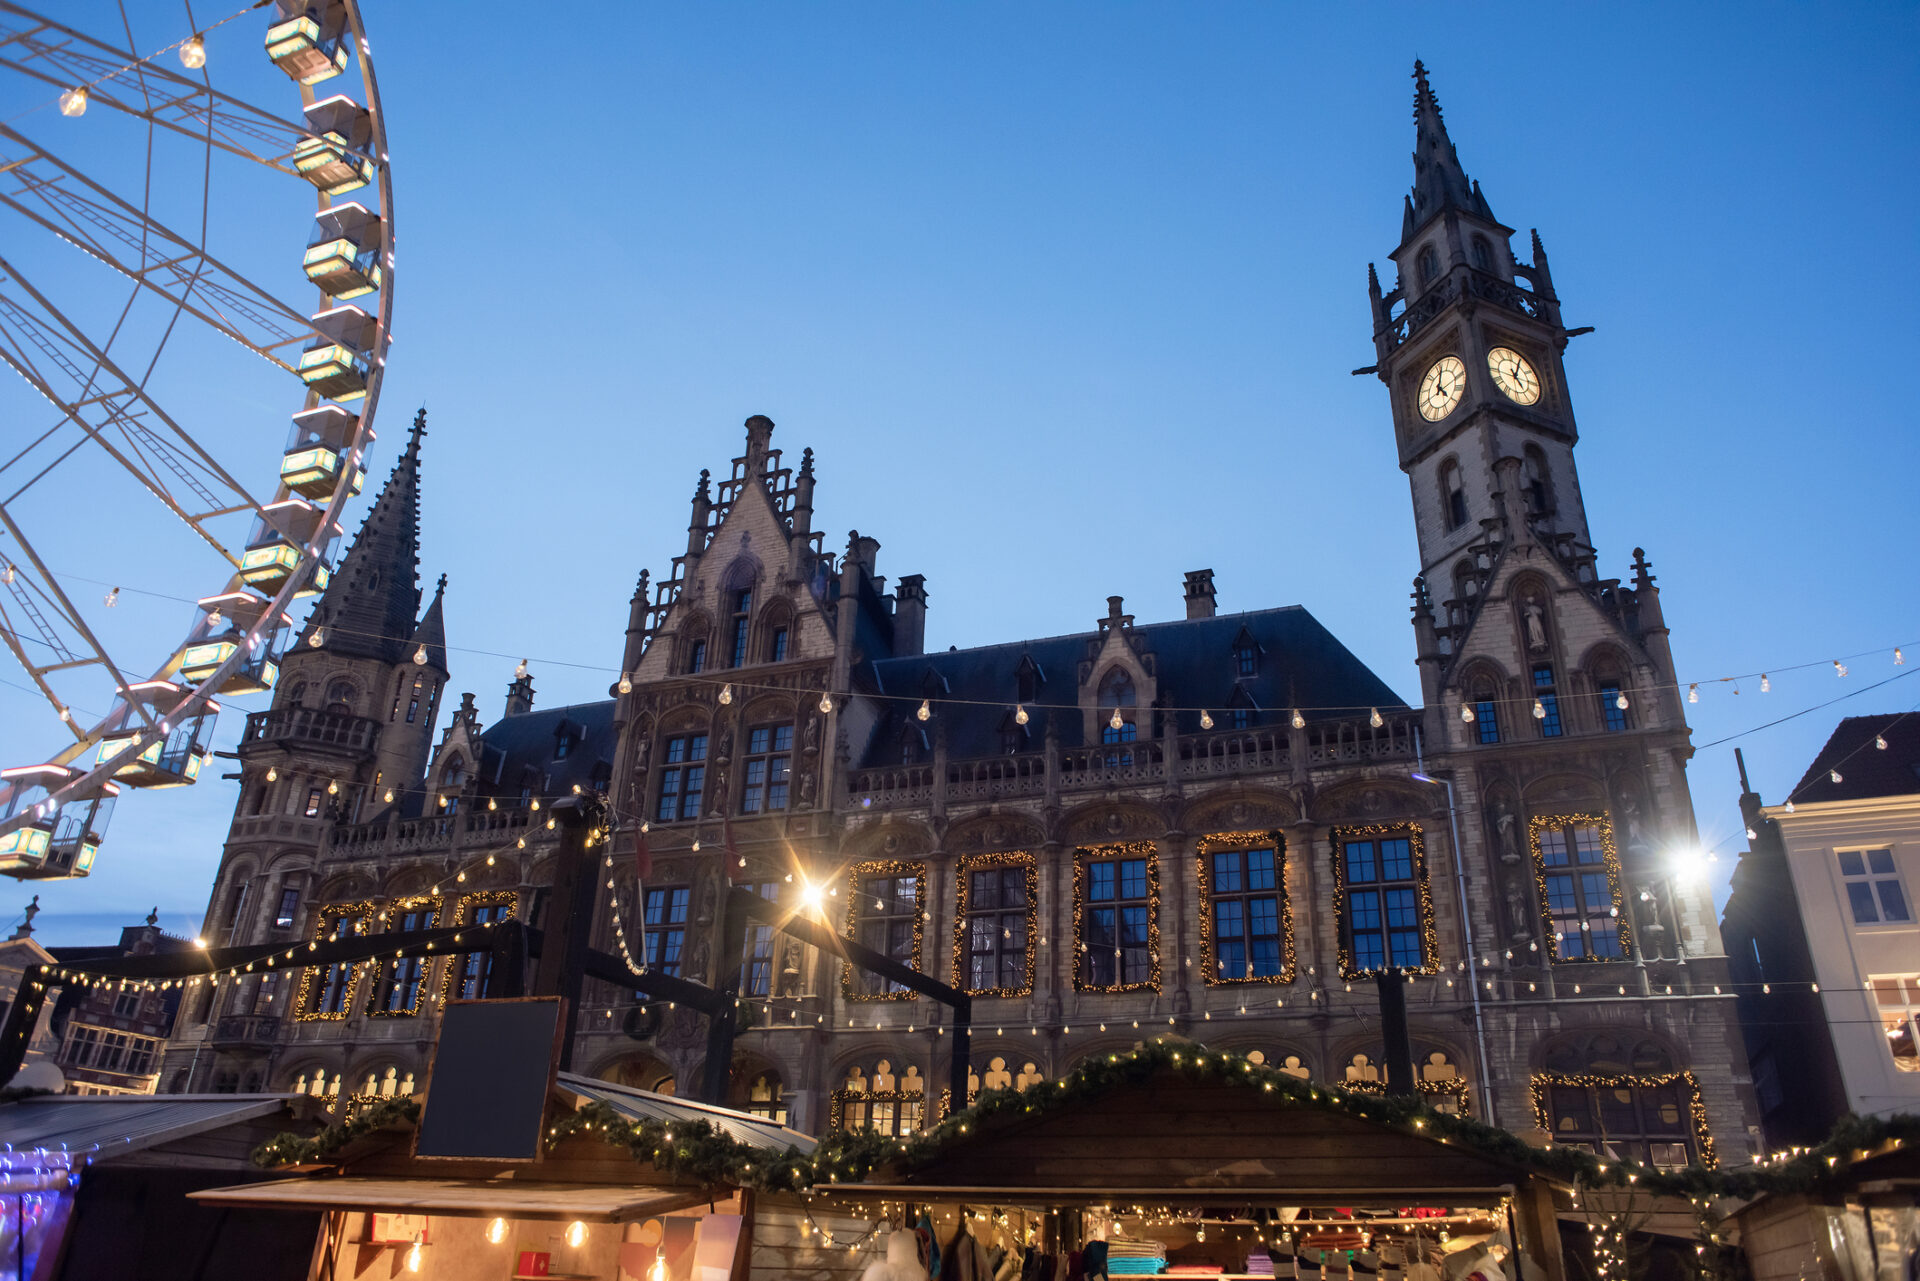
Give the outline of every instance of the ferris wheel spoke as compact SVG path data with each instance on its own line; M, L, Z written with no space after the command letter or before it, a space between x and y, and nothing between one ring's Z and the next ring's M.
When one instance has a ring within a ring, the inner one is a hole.
M110 674L122 703L149 725L156 721L150 709L132 696L126 676L109 655L98 637L7 509L0 505L0 525L13 540L38 579L35 589L57 613L60 622L78 636L87 653L80 652L70 645L66 646L66 659L56 667L34 664L28 659L22 663L37 680L54 671L96 664ZM16 593L16 599L27 600L30 593Z

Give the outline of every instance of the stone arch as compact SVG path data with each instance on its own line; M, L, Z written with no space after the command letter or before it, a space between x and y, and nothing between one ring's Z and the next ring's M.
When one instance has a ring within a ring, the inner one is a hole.
M1522 803L1529 814L1583 810L1604 813L1609 807L1606 791L1601 779L1569 771L1560 771L1529 781L1522 787Z
M1538 1071L1583 1073L1648 1075L1685 1071L1690 1061L1682 1048L1667 1036L1648 1028L1597 1023L1565 1028L1540 1042L1534 1050L1534 1069Z
M1255 832L1287 827L1297 822L1301 814L1292 796L1275 789L1252 787L1229 786L1192 798L1176 816L1174 825L1180 830L1196 833L1223 831L1242 831Z
M674 674L687 674L693 671L696 646L702 646L700 668L703 672L713 670L716 665L712 651L714 627L712 617L704 610L695 610L675 628L673 643L673 659L672 670Z
M873 825L853 834L842 848L855 862L881 858L910 860L925 858L939 843L934 831L923 822L897 820Z
M1123 840L1162 840L1169 827L1166 814L1158 807L1129 797L1085 804L1062 815L1058 828L1064 842L1073 845L1097 845Z
M1435 804L1430 788L1423 789L1409 780L1405 781L1391 777L1375 777L1339 784L1314 798L1313 817L1318 821L1379 821L1402 820L1414 821L1431 812Z
M765 662L781 661L793 655L796 609L792 599L785 593L771 594L759 611L755 624L750 651L752 661ZM776 658L774 647L775 633L784 628L787 633L786 650L782 658Z
M592 1069L591 1075L596 1079L633 1088L666 1093L678 1093L679 1082L674 1068L663 1058L647 1051L620 1050L600 1060ZM663 1083L669 1088L660 1089Z
M975 815L962 820L950 828L940 843L940 847L950 853L964 853L1036 850L1048 840L1044 824L1035 816L1018 810L994 814Z

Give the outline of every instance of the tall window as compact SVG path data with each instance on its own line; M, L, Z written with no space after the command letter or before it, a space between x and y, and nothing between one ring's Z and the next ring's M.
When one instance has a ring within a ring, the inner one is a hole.
M1501 742L1500 711L1495 688L1490 682L1478 682L1475 687L1473 698L1477 742L1484 745Z
M665 743L659 796L655 814L656 821L669 822L699 817L704 784L707 734L688 734L668 738Z
M1417 829L1406 829L1395 832L1369 832L1340 838L1337 889L1344 897L1343 928L1347 937L1349 956L1347 977L1390 968L1421 968L1427 961L1423 941L1423 917L1429 909L1423 903Z
M732 593L732 604L730 666L737 667L746 665L751 618L752 594L751 588Z
M749 917L746 928L744 950L743 995L765 998L774 994L774 968L776 933L773 926ZM777 884L769 881L752 884L748 888L765 900L774 901L777 897Z
M1254 843L1235 848L1215 849L1211 839L1201 842L1200 881L1208 912L1203 931L1203 954L1208 966L1207 979L1210 984L1284 977L1283 864L1278 843Z
M1711 1140L1706 1130L1698 1088L1691 1073L1675 1070L1670 1055L1653 1042L1632 1042L1608 1032L1551 1046L1544 1059L1548 1071L1536 1075L1532 1082L1537 1118L1558 1143L1615 1159L1632 1159L1669 1169L1685 1166L1697 1157L1710 1168L1715 1164Z
M281 893L279 903L274 920L274 928L283 930L292 928L295 922L300 891L296 888L284 888Z
M1101 682L1097 700L1102 744L1110 744L1135 741L1137 732L1133 712L1136 700L1135 688L1129 673L1122 668L1114 668ZM1122 722L1117 728L1112 723L1117 710Z
M788 806L791 757L794 727L791 723L753 728L748 734L741 808L743 814L785 810Z
M1479 269L1483 271L1492 271L1492 257L1490 245L1486 238L1477 235L1472 238L1471 245L1471 252L1474 264Z
M479 999L485 996L492 967L492 956L488 951L466 953L458 962L458 978L453 995L455 999ZM464 912L465 920L461 923L483 926L512 919L518 897L512 890L473 896Z
M1555 737L1563 735L1563 728L1557 698L1554 668L1549 664L1537 664L1532 669L1533 687L1537 702L1535 717L1542 737Z
M1033 909L1033 884L1036 873L1031 857L1023 856L1000 865L972 866L963 863L960 914L966 952L963 986L971 992L992 992L1003 996L1031 991L1029 930ZM983 861L1000 862L992 856Z
M1418 261L1420 283L1424 286L1432 282L1439 273L1440 267L1438 253L1431 244L1420 250Z
M307 968L303 973L297 1009L300 1020L339 1020L347 1017L361 966L355 963L336 963L328 966ZM316 918L314 938L320 942L352 937L362 932L371 910L361 905L335 905L321 908Z
M1549 469L1545 454L1538 446L1529 445L1524 450L1522 475L1524 492L1529 511L1533 514L1545 514L1553 511L1553 500Z
M785 660L788 654L789 634L789 627L782 626L774 629L771 635L769 651L769 662L780 662Z
M919 864L870 864L856 870L856 898L851 908L857 940L866 947L911 967L919 968L918 942L923 878ZM848 994L876 998L910 998L910 990L883 977L848 966Z
M383 967L381 979L373 999L372 1012L383 1015L411 1015L417 1012L422 980L427 966L427 957L401 957L387 961ZM396 933L430 929L437 923L441 901L436 898L424 898L394 904L389 919L389 929Z
M424 677L416 675L413 679L408 699L405 719L407 723L415 723L421 700L424 681Z
M1838 851L1839 863L1855 924L1871 924L1911 921L1912 916L1890 849Z
M688 670L689 674L697 674L705 670L707 657L707 641L703 639L693 641L689 651Z
M1545 898L1544 907L1553 935L1553 955L1556 960L1616 960L1624 957L1619 921L1618 862L1611 848L1611 831L1605 819L1596 816L1575 815L1534 819L1531 834Z
M313 818L319 815L323 801L323 789L316 787L309 787L302 817Z
M644 953L646 966L669 976L680 976L685 941L690 893L689 887L662 887L645 891L643 915L646 932Z
M1620 706L1623 690L1619 679L1602 679L1598 685L1603 728L1608 732L1622 732L1629 728L1628 708Z
M1105 847L1084 851L1076 869L1080 901L1080 962L1077 968L1078 987L1090 990L1123 991L1153 983L1157 970L1157 922L1155 918L1156 876L1151 847Z
M1902 976L1870 977L1868 983L1873 992L1889 1050L1897 1069L1904 1072L1920 1072L1920 1042L1915 1038L1920 1027L1920 973Z
M1250 634L1243 631L1240 637L1236 640L1233 653L1236 675L1240 677L1251 677L1257 675L1259 663L1259 647Z
M1450 459L1442 467L1440 474L1440 487L1447 526L1451 530L1463 526L1467 520L1467 506L1459 465Z
M749 1086L745 1110L751 1114L764 1117L780 1125L786 1125L788 1117L788 1110L783 1098L783 1083L778 1074L769 1072L758 1075Z

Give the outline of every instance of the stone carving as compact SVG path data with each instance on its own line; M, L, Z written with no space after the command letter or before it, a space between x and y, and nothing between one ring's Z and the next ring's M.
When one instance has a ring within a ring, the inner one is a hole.
M803 749L809 753L817 751L819 745L820 723L820 717L808 715L805 720L803 735Z
M1511 804L1504 794L1496 794L1488 808L1488 822L1493 835L1493 843L1501 862L1509 864L1521 862L1518 838L1517 817Z
M1638 795L1631 787L1622 789L1619 799L1619 809L1625 846L1629 851L1644 852L1652 848L1646 832L1644 812Z
M1539 597L1535 595L1527 598L1523 606L1522 612L1528 648L1532 652L1542 652L1548 648L1548 638L1546 628L1546 611Z
M1502 877L1501 882L1504 922L1509 937L1517 941L1524 941L1531 938L1532 913L1527 905L1520 877L1516 874L1510 873Z
M1244 826L1252 816L1250 808L1245 801L1236 801L1230 808L1227 815L1229 823L1236 827Z

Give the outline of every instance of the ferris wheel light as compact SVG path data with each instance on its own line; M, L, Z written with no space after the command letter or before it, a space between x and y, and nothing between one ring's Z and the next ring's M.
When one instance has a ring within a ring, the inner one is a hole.
M77 117L84 114L88 106L89 94L86 86L82 85L64 91L59 98L59 109L62 115L69 117Z
M179 58L183 66L191 71L204 67L206 60L205 46L203 37L196 33L181 44L179 51Z

